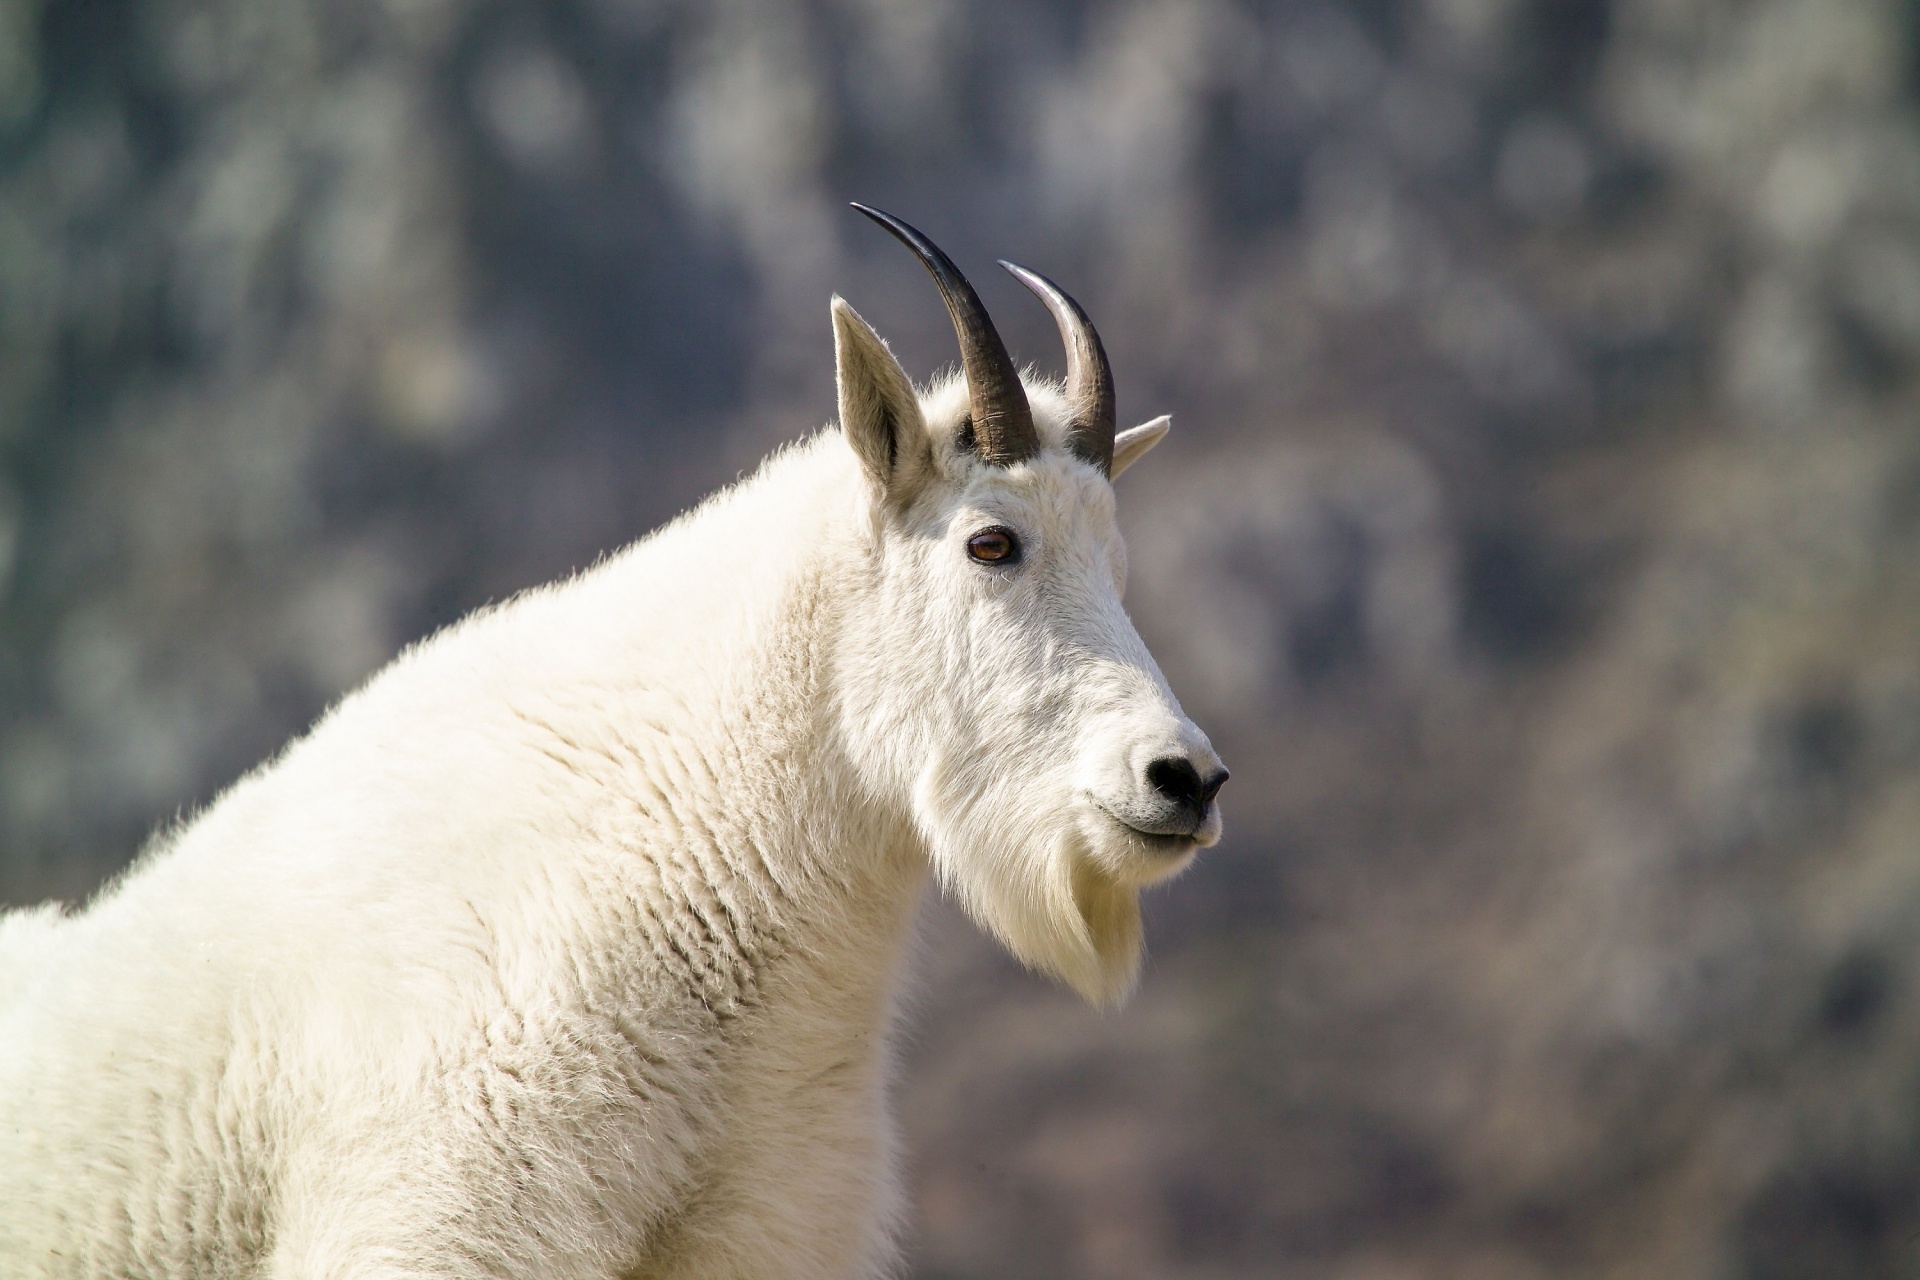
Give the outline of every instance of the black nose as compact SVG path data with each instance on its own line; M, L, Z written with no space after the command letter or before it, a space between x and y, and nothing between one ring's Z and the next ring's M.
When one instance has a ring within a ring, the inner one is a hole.
M1166 757L1154 761L1147 766L1146 779L1153 789L1168 800L1201 815L1229 776L1225 769L1218 769L1203 780L1194 765L1185 757Z

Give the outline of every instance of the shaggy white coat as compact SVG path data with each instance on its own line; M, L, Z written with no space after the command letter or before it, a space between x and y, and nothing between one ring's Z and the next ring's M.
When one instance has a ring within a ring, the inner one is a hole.
M310 1280L844 1277L887 1271L897 1200L886 1106L887 1030L903 942L930 867L1017 954L1104 1003L1124 995L1138 965L1137 886L1174 871L1219 833L1217 810L1189 840L1148 836L1123 822L1145 762L1172 749L1218 764L1173 699L1118 603L1125 567L1107 479L1062 449L1058 393L1029 387L1046 451L1013 469L988 468L954 445L965 389L949 385L919 401L882 342L836 299L843 425L772 457L757 474L582 576L481 613L414 647L74 915L49 907L0 918L0 1277ZM985 524L1018 529L1026 555L1013 571L968 562L964 538ZM1159 422L1123 435L1116 473L1165 432Z

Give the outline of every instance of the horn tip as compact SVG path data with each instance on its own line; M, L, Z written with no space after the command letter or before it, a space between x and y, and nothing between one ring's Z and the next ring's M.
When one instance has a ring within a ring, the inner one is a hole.
M999 264L1026 288L1045 303L1052 311L1064 302L1068 301L1057 286L1040 273L1005 259L998 259Z
M918 229L889 213L860 203L849 201L850 207L872 220L908 247L926 262L930 255L945 257ZM933 269L930 261L928 269Z
M897 220L880 210L856 201L849 201L849 207L890 230L894 230L894 224Z

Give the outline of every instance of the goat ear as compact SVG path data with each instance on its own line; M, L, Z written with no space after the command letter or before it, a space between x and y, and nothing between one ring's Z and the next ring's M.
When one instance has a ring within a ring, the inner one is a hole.
M917 399L909 379L886 344L850 305L836 295L831 304L834 327L840 426L877 493L896 502L907 500L924 480L932 465L931 447Z
M1114 440L1114 448L1110 476L1116 480L1126 469L1160 442L1170 430L1171 420L1170 415L1163 415L1146 423L1117 434Z

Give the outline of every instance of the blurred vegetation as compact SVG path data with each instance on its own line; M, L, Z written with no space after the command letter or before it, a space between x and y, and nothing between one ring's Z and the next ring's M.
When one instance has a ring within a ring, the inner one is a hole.
M842 203L871 201L926 228L972 273L1018 354L1050 370L1060 359L1046 316L989 265L1007 255L1058 277L1099 319L1130 421L1173 409L1176 437L1121 485L1140 627L1232 766L1228 842L1152 904L1153 963L1131 1010L1102 1019L1018 972L944 908L930 910L925 987L902 1086L922 1276L1907 1278L1920 1257L1920 44L1912 6L1884 0L707 0L0 0L0 898L81 897L133 855L144 833L213 795L406 643L478 604L592 561L832 414L828 294L847 294L923 375L954 358L945 319L918 268Z

